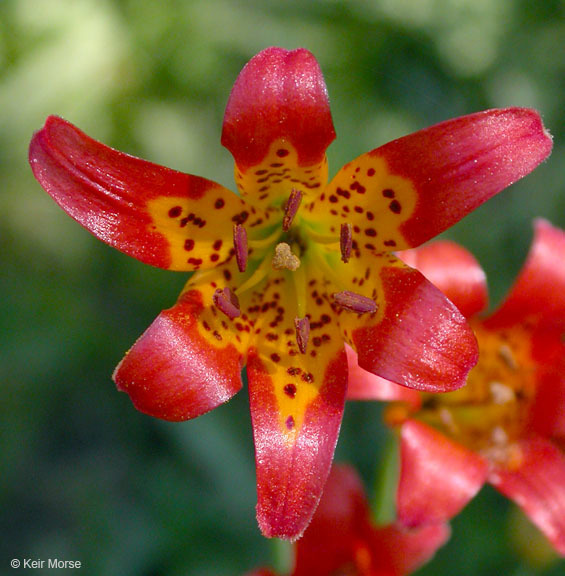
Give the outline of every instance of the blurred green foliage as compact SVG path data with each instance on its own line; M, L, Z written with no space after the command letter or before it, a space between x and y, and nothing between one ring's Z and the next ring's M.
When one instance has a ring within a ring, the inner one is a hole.
M488 272L493 305L503 297L525 257L532 235L532 218L540 215L565 228L565 57L565 3L561 0L355 0L349 1L191 0L2 0L0 6L0 244L2 251L0 335L0 530L0 573L7 573L10 558L56 558L81 560L83 574L154 576L240 574L262 563L271 563L279 549L259 535L254 516L255 497L253 451L245 391L228 404L192 422L170 425L135 412L127 396L116 392L110 377L115 364L161 309L171 306L187 277L154 269L129 259L92 238L58 208L33 179L27 163L27 144L48 114L59 114L107 144L168 166L207 177L233 188L231 156L219 143L224 106L236 74L253 55L269 45L308 48L316 54L326 77L338 138L329 151L331 173L352 158L391 139L442 120L486 108L519 105L539 108L556 141L553 156L533 174L492 200L445 234L471 248ZM453 539L421 573L438 575L563 574L564 562L551 559L542 540L502 497L486 488L453 524ZM377 404L350 403L346 411L336 459L354 462L370 487L387 438Z

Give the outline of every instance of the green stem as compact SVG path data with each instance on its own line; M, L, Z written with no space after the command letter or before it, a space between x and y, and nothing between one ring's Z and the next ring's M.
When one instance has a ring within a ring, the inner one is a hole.
M399 442L398 435L393 432L388 432L388 436L384 451L383 458L378 464L375 476L375 482L374 499L372 505L372 514L374 522L379 525L385 525L395 521L396 517L396 494L398 485L399 471Z

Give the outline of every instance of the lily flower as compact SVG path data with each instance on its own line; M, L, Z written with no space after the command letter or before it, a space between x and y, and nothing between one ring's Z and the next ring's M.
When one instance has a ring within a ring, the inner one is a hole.
M400 431L401 472L397 496L397 511L400 522L413 526L449 519L458 513L486 482L517 503L545 535L561 555L565 555L565 335L565 232L539 218L535 223L535 235L527 260L507 298L493 314L485 318L479 315L487 303L485 274L471 254L453 242L437 242L401 255L404 260L419 269L445 293L469 319L478 339L480 354L478 363L470 373L465 387L453 392L432 395L405 389L355 368L359 377L350 391L350 398L397 401L386 408L385 420ZM350 351L350 361L355 362L354 353Z
M431 559L439 548L446 543L450 535L450 527L444 523L430 525L417 529L408 529L396 524L377 526L371 520L369 508L360 479L354 469L345 465L336 465L332 470L318 508L304 535L293 547L294 556L291 576L404 576L411 573ZM252 572L247 576L276 576L271 569L263 568Z
M325 83L317 62L309 51L268 48L254 57L241 71L229 98L223 124L222 143L234 156L238 195L210 180L176 171L118 152L94 140L63 119L49 116L43 129L35 134L30 145L30 162L37 180L63 209L98 238L143 262L169 270L194 271L174 307L162 312L126 355L113 374L117 387L129 395L137 410L172 422L194 418L229 400L242 387L241 370L246 365L256 457L259 526L265 535L296 539L305 529L315 509L328 476L344 408L348 374L344 341L354 347L364 368L404 386L434 392L460 388L477 359L476 341L463 316L422 274L401 262L391 251L415 247L446 229L499 191L530 172L551 153L552 142L536 112L517 108L487 111L452 120L399 139L358 157L341 169L329 184L325 151L335 136Z

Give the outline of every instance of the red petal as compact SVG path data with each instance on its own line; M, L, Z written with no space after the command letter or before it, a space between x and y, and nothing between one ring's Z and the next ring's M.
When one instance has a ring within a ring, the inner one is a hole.
M439 523L408 530L403 527L394 525L375 530L372 538L373 564L375 571L370 573L384 576L404 576L411 573L431 559L439 548L446 543L450 536L451 531L448 525L444 523Z
M242 356L231 341L224 345L217 338L215 346L198 331L198 318L204 309L201 295L198 291L192 290L183 294L174 307L162 312L126 355L116 369L114 379L119 389L128 393L137 409L152 416L173 421L186 420L200 415L229 400L241 387Z
M335 137L326 88L322 73L314 56L305 49L289 51L274 46L263 51L250 60L240 73L232 89L225 113L222 137L222 144L230 150L239 168L244 171L260 162L267 154L272 144L277 141L288 141L297 151L299 164L314 164L322 161L326 150Z
M488 321L487 326L504 326L520 323L527 319L540 320L544 323L554 323L563 329L565 325L565 232L542 219L536 219L535 224L535 232L533 242L529 254L516 282L506 300Z
M409 526L415 526L446 521L456 515L478 491L485 482L488 472L488 462L478 455L454 443L428 426L411 419L402 426L401 435L401 473L397 497L397 511L400 522Z
M417 271L408 267L385 266L381 269L380 276L384 293L384 316L377 315L377 323L368 323L352 330L352 337L361 367L386 379L414 389L433 392L453 390L465 384L468 372L476 364L478 357L477 343L472 331L459 311L446 297Z
M409 246L416 247L451 226L491 197L530 172L549 155L552 147L551 138L544 128L539 115L533 110L518 108L490 110L450 120L391 142L369 153L385 159L391 172L412 181L417 193L417 203L411 217L401 225L401 231Z
M565 555L565 456L553 443L541 438L533 438L521 443L522 453L522 460L519 468L512 470L497 468L490 475L489 482L505 495L515 501L546 536L561 555Z
M360 400L399 401L406 402L417 407L421 402L421 397L420 393L412 389L396 384L362 369L358 364L358 358L356 353L350 346L346 345L349 377L347 396L347 400Z
M35 134L30 145L29 158L34 175L42 186L67 213L102 241L146 263L163 268L186 270L215 267L230 257L233 220L241 220L248 214L245 202L230 191L211 181L172 170L128 155L110 148L90 138L73 125L52 115L47 120L44 128Z
M335 465L332 469L319 506L305 534L296 544L296 556L293 576L325 576L339 573L339 569L353 563L356 543L366 538L367 533L371 530L369 523L369 509L361 482L354 469L343 465Z
M331 473L319 506L310 525L301 539L297 542L295 568L291 576L325 576L344 573L375 574L402 576L411 572L431 558L437 549L448 540L450 530L446 524L436 524L416 530L408 530L399 526L375 527L370 523L370 513L361 482L353 469L346 466L334 466Z
M449 298L457 307L466 318L470 318L487 307L488 297L485 273L471 253L461 246L453 242L447 241L438 241L418 248L399 253L399 257L410 266L417 269Z
M533 405L530 409L530 423L532 430L543 436L561 439L565 447L565 356L564 352L565 344L560 343L562 351L562 358L560 363L553 366L538 366L536 377L536 394Z
M256 456L258 503L257 514L259 524L264 536L297 539L306 528L316 508L329 472L343 412L347 382L347 363L344 348L332 357L317 358L315 362L317 368L324 368L317 393L307 405L297 407L299 420L286 429L281 420L277 387L285 382L277 382L273 374L254 349L249 352L247 369L251 410ZM297 361L306 356L296 356Z

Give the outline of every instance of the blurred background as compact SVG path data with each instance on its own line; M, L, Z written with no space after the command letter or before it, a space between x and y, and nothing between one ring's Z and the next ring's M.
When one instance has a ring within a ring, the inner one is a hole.
M355 0L349 1L181 0L1 0L0 9L0 574L11 573L10 558L56 558L82 561L81 574L168 576L238 575L260 564L273 564L282 547L261 537L256 525L254 467L248 401L244 390L226 405L192 422L169 424L137 413L126 395L116 391L110 375L123 354L163 308L173 305L187 275L158 270L134 261L94 239L55 205L33 178L27 162L28 140L49 114L59 114L109 145L182 171L199 174L234 189L231 156L220 144L222 117L231 86L243 65L265 46L306 47L316 54L326 78L338 138L329 149L331 175L352 158L392 139L448 118L492 107L517 105L538 108L556 140L552 157L533 174L496 197L445 234L471 249L487 271L493 308L502 299L523 262L532 236L532 218L540 215L565 228L565 54L565 2L561 0ZM562 575L565 567L520 513L493 490L484 489L453 523L453 538L419 575ZM375 473L388 441L378 404L348 404L335 459L355 463L372 495Z

